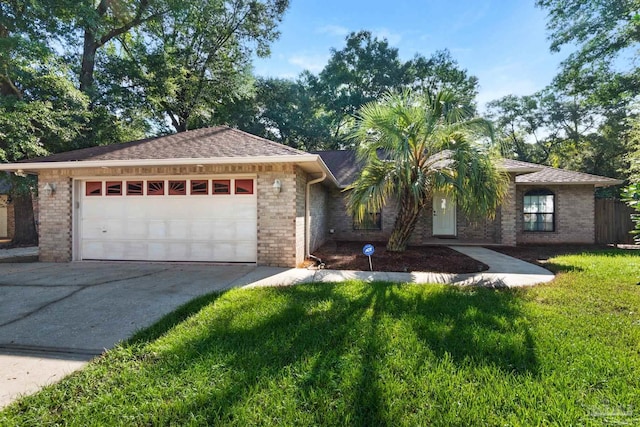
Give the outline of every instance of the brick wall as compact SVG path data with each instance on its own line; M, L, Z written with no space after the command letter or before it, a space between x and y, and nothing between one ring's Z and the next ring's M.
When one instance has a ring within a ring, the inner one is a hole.
M298 247L298 221L296 208L297 202L297 175L294 165L284 165L279 167L275 167L271 170L258 172L257 182L258 224L258 264L265 265L287 267L295 267L299 262ZM274 193L273 184L276 179L280 180L282 185L280 193Z
M305 193L307 180L307 176L300 168L296 168L295 183L296 196L295 199L295 210L296 216L295 231L296 241L295 254L296 254L294 266L299 266L304 262L305 258L306 211L305 198Z
M595 208L594 187L589 185L533 186L522 186L517 187L516 207L517 215L516 219L517 235L517 244L526 244L567 243L595 243L595 226L594 222ZM555 193L555 232L524 232L523 215L523 197L528 190L545 188Z
M321 183L310 186L310 221L311 227L310 246L310 250L313 251L322 245L326 241L328 234L328 194L329 190Z
M516 246L517 242L517 202L518 198L514 175L511 174L505 198L500 208L500 244L507 246Z
M387 241L394 226L397 211L397 205L395 201L390 202L382 210L382 231L360 230L354 230L352 218L346 211L345 193L339 190L331 190L328 197L328 206L329 210L328 225L335 232L329 236L335 240L372 241ZM500 218L498 214L495 219L469 219L458 208L457 213L457 236L459 240L471 242L496 243L500 241ZM413 234L409 242L410 245L422 245L432 243L434 239L432 230L433 214L432 201L428 201L420 215Z
M64 174L53 171L43 171L39 176L38 182L39 204L39 225L38 230L39 234L40 262L68 262L72 258L72 180ZM56 189L51 196L44 195L43 188L47 182Z
M354 230L352 216L347 213L345 197L346 193L338 189L331 189L328 194L327 198L328 216L327 223L329 230L335 231L329 234L329 238L336 240L369 241L373 242L384 241L388 240L397 214L397 207L394 203L390 203L382 209L382 230Z

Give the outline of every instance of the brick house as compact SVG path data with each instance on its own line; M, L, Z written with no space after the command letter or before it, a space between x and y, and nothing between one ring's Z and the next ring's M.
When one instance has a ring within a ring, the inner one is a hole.
M66 262L74 260L197 261L220 262L246 262L264 265L294 267L326 240L383 240L388 237L395 217L393 205L371 214L371 220L364 226L356 226L346 212L343 189L357 176L358 168L353 151L307 153L231 128L220 126L121 144L88 148L0 166L0 169L38 174L40 222L40 261ZM437 193L421 219L413 239L414 244L465 242L508 245L527 243L594 243L594 187L619 184L617 180L504 159L501 166L511 177L509 196L493 220L466 218L457 211L455 201Z

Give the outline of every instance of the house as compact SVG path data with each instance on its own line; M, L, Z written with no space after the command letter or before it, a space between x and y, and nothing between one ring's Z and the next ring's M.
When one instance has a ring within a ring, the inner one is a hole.
M355 179L359 167L351 151L303 152L229 127L219 126L126 143L87 148L11 164L1 164L0 169L38 175L40 220L40 257L41 261L102 260L243 262L265 265L293 267L303 262L306 255L328 239L380 241L388 237L394 218L394 206L388 206L381 212L373 212L367 226L356 226L346 212L343 189ZM499 165L511 176L509 195L494 220L464 218L456 209L454 200L438 194L421 220L411 243L458 242L511 245L523 243L592 243L594 239L594 187L619 184L617 180L508 160Z
M595 187L608 186L622 184L620 180L507 159L502 159L497 167L508 173L510 180L507 196L494 218L468 218L456 208L455 200L444 194L435 193L433 199L424 209L409 243L415 245L453 243L513 246L523 244L547 244L578 243L591 244L595 242ZM329 189L329 230L340 240L373 241L388 240L396 215L396 206L390 204L380 212L371 213L370 221L361 226L355 225L344 208L344 189L354 182L360 170L354 151L348 150L317 152L337 179L338 187Z
M12 239L14 232L14 220L13 205L10 203L11 199L9 194L11 187L8 175L7 177L5 173L0 173L0 239Z

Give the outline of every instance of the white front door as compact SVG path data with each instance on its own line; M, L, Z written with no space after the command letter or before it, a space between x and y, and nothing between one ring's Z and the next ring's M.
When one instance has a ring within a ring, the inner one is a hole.
M440 192L434 192L433 199L433 236L447 236L451 237L456 236L457 232L456 227L456 205L453 197Z
M8 224L7 207L7 203L8 197L5 195L1 195L0 198L0 238L6 238L8 235Z

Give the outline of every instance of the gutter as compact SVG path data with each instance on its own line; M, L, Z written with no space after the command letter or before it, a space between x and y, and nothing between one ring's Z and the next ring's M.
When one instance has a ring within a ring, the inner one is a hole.
M321 177L307 182L306 186L305 197L305 259L310 256L310 235L311 231L310 216L310 189L312 185L319 183L325 180L327 176L326 172L323 171Z
M0 170L15 171L20 170L27 171L31 171L55 169L72 169L89 168L120 167L173 166L204 165L231 164L231 163L242 164L267 163L317 163L319 155L280 155L278 156L227 157L203 158L186 158L152 159L112 160L87 160L63 161L21 162L0 164Z
M613 179L606 181L575 181L571 182L563 181L535 181L520 182L516 181L516 185L548 185L563 186L588 185L592 185L596 187L606 187L611 186L620 185L624 183L624 181Z

